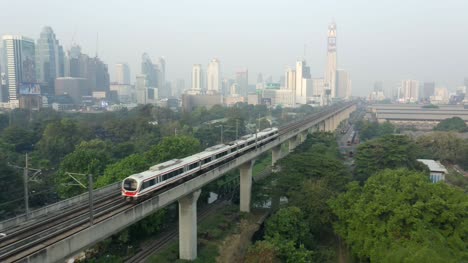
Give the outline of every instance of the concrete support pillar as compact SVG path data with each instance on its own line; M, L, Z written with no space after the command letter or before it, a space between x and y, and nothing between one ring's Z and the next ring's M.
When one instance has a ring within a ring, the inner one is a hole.
M248 161L240 166L240 211L243 212L250 212L251 195L252 181L252 173L253 161Z
M301 139L301 143L305 141L307 139L308 131L307 129L306 131L304 131L302 132L300 137Z
M288 142L289 148L289 152L293 152L293 151L296 146L296 137L293 137L289 139Z
M179 201L179 255L180 259L187 260L195 260L197 257L197 202L199 195L200 197L201 190L197 190L182 198Z
M323 131L321 132L325 131L325 121L324 121L320 123L319 126L319 131Z
M272 148L272 166L274 166L276 162L280 159L281 151L281 144Z

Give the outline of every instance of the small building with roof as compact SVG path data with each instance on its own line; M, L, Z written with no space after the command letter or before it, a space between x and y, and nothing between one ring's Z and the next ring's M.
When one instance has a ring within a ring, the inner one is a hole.
M420 162L427 166L430 171L430 180L434 183L441 181L445 181L445 175L448 173L446 168L438 161L427 159L418 159L416 160Z

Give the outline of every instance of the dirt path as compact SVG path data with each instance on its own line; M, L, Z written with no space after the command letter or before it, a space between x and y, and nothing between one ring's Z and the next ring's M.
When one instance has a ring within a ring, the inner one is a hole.
M246 219L242 219L240 223L239 229L239 233L234 234L229 236L221 243L219 248L220 254L216 259L216 262L221 263L236 263L243 262L248 248L250 246L252 237L255 232L259 230L262 218L263 218L265 213L253 213Z

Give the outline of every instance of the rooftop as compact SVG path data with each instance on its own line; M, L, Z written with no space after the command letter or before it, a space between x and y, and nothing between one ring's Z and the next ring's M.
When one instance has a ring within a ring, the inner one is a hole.
M445 167L438 161L427 159L418 159L416 160L424 164L428 167L431 172L438 172L447 173L447 171Z

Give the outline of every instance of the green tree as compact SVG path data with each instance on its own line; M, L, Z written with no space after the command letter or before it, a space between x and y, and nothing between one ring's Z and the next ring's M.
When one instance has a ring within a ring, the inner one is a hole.
M145 158L143 154L133 154L113 164L108 165L104 171L104 175L99 177L94 187L99 188L120 181L133 174L141 172L147 170L151 165L149 161Z
M62 119L62 120L53 122L48 124L45 129L41 139L38 144L39 151L43 157L48 160L53 164L57 163L69 153L73 152L75 147L78 143L86 138L87 132L84 131L85 127L79 128L76 121L69 119Z
M183 158L187 156L191 155L200 151L200 142L192 137L184 136L171 136L163 139L160 143L153 147L151 149L145 156L150 162L154 164L177 158Z
M107 165L112 162L109 146L104 142L99 140L91 140L93 141L83 142L71 153L67 155L60 164L59 170L56 176L58 193L61 198L67 198L81 193L87 190L81 186L77 186L76 183L67 173L78 173L87 175L92 173L94 182L102 175ZM82 183L87 183L87 176L76 176L80 178Z
M288 240L293 242L298 245L306 243L310 238L309 233L309 229L307 224L304 220L304 215L298 207L294 207L290 206L292 207L282 208L276 213L267 221L265 231L265 235L269 238L273 238L277 237L283 240Z
M333 211L338 218L334 228L340 236L344 238L355 254L362 259L369 258L371 262L428 262L423 260L429 258L434 254L431 250L436 251L440 256L434 257L436 263L440 261L436 259L444 258L448 262L461 262L467 260L466 245L466 239L468 232L466 225L466 219L468 215L468 199L464 193L443 183L434 184L430 182L427 175L405 169L387 170L372 175L362 187L356 181L350 184L347 191L330 202ZM409 260L396 260L409 256Z
M390 168L390 169L404 167L402 168L418 169L422 169L420 163L416 161L417 156L419 152L414 142L409 137L400 135L387 135L359 145L357 150L356 161L356 167L355 171L357 180L365 181L369 176L378 171L383 169Z
M28 151L31 151L35 142L35 139L33 133L25 129L21 128L17 126L11 126L4 129L1 135L1 138L5 143L10 144L14 146L16 152L21 153Z
M300 208L304 215L304 219L307 223L312 235L319 240L333 234L331 222L332 224L333 215L328 203L330 199L336 196L336 190L331 187L326 180L322 179L316 180L306 180L298 191L293 192L288 200L289 204Z
M445 119L438 123L434 129L436 131L450 131L463 132L467 130L467 126L464 120L459 117L453 117L451 118Z
M18 207L18 204L21 204L25 201L19 199L19 203L14 201L15 200L22 197L23 181L20 179L22 178L18 172L8 165L8 159L4 152L0 152L0 218L5 218L14 215Z
M450 132L436 132L430 134L419 137L416 141L417 145L421 148L421 157L435 159L451 163L456 163L460 165L465 168L468 168L468 140L464 140L458 137L456 133Z

